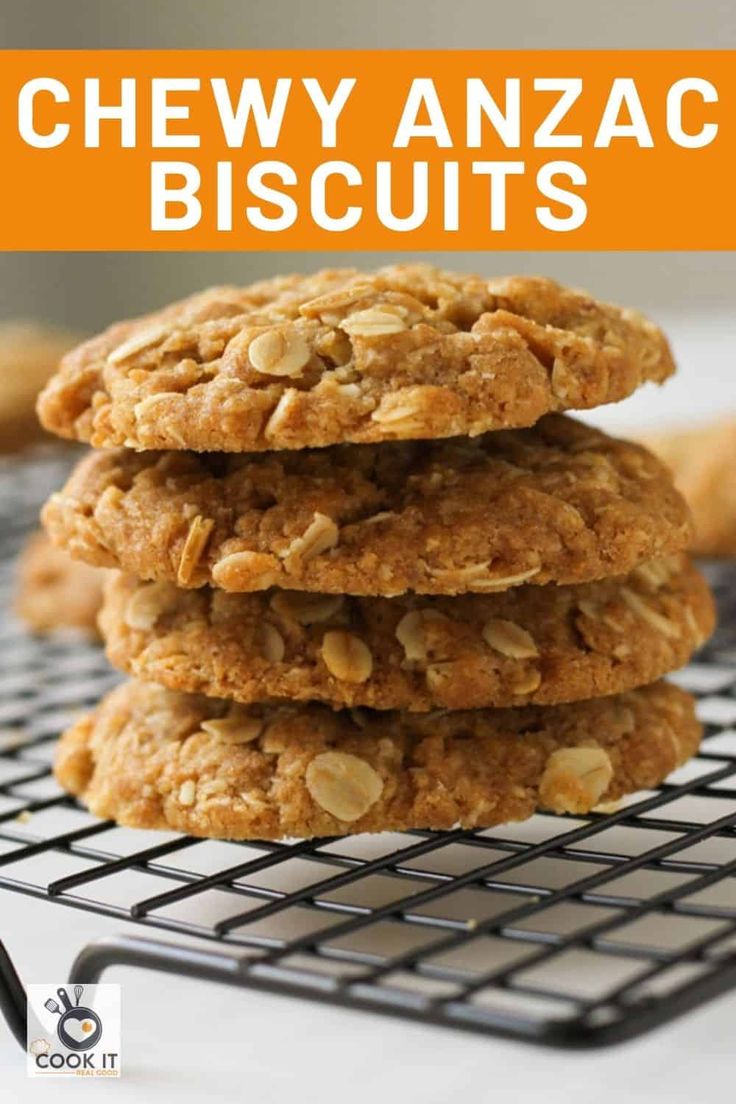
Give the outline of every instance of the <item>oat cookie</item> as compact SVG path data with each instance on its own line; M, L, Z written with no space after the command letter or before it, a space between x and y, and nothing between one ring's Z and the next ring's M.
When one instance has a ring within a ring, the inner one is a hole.
M37 396L55 370L61 357L80 337L33 321L9 321L0 323L0 452L14 452L38 440L42 433L35 410Z
M55 547L45 533L38 532L30 538L20 557L18 565L19 580L14 612L36 633L46 633L67 629L77 629L94 638L99 636L97 619L102 603L103 585L108 572L74 560L62 550Z
M488 430L532 425L546 412L589 408L624 398L646 380L663 381L674 369L667 342L658 327L636 312L597 302L588 295L537 277L488 278L450 273L422 265L397 265L371 273L340 270L271 279L242 288L216 287L140 319L120 323L70 353L42 396L38 412L45 426L55 433L101 446L238 452L478 434Z
M277 698L299 701L319 700L334 707L356 706L417 711L557 703L607 695L648 683L685 663L714 627L713 603L704 580L683 555L642 565L627 577L574 586L519 587L499 594L452 597L355 598L275 590L241 596L208 588L184 591L167 582L142 583L130 576L114 576L108 586L101 624L112 664L137 677L179 690L248 703Z
M639 563L681 550L690 539L689 513L663 466L640 447L616 440L562 415L550 415L531 429L486 434L473 440L336 447L306 452L232 456L176 452L139 454L124 449L93 454L82 462L64 490L51 498L42 515L54 542L91 564L121 568L140 578L174 582L182 588L210 584L233 593L279 588L335 593L394 596L406 592L450 594L501 590L524 583L576 583L626 573Z
M643 787L652 787L697 750L700 734L692 699L678 688L659 683L614 697L562 706L420 714L332 711L320 705L266 705L246 707L133 682L115 689L94 713L79 722L61 738L55 768L56 779L98 815L131 827L173 829L196 835L233 839L325 836L384 830L474 828L528 818L538 807L579 814Z
M665 462L672 470L676 484L687 500L693 513L695 524L694 550L701 555L720 556L736 556L736 418L689 430L652 435L646 442Z

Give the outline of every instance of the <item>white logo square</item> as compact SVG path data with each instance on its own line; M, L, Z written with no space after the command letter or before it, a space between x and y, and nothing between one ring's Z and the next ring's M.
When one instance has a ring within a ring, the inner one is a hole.
M27 990L27 1071L29 1077L119 1077L121 1073L120 1047L121 1035L121 986L116 984L76 985L48 983L28 985Z

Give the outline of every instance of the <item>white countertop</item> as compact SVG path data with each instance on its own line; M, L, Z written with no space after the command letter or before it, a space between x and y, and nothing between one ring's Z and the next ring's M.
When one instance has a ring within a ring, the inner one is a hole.
M77 1101L90 1091L89 1099L144 1102L161 1101L244 1100L259 1104L285 1104L293 1100L319 1100L324 1104L371 1104L385 1100L446 1104L450 1101L544 1100L546 1104L607 1104L624 1100L684 1104L730 1098L733 1083L736 992L640 1040L609 1049L590 1052L561 1052L406 1022L400 1019L128 968L112 968L101 980L123 984L122 1078L113 1085L104 1081L80 1087L76 1080L32 1081L25 1077L25 1059L7 1031L0 1031L1 1097L16 1104L46 1100ZM87 942L108 934L124 932L151 935L151 930L4 892L0 901L0 927L25 981L64 982L75 953Z
M55 1080L52 1085L26 1079L24 1056L0 1023L0 1062L2 1097L10 1101L63 1100L102 1099L113 1092L117 1101L245 1100L257 1104L318 1099L324 1104L359 1104L384 1100L435 1102L544 1099L545 1104L610 1103L623 1099L672 1104L714 1100L733 1092L736 991L640 1040L604 1051L560 1052L405 1022L399 1019L133 969L114 968L101 979L123 983L123 1078L113 1086L99 1081L81 1088L76 1081ZM618 408L597 412L594 420L623 434L639 425L699 419L736 407L736 374L733 369L734 319L721 315L688 318L674 314L661 320L670 328L683 372L660 393L651 387ZM96 938L122 932L152 935L150 930L0 890L0 933L26 982L64 982L77 951Z

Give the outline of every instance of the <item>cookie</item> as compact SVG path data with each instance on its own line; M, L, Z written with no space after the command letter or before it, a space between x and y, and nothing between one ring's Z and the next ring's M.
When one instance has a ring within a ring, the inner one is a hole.
M562 415L550 415L531 429L486 434L473 440L338 447L304 452L235 456L173 452L158 454L118 450L92 454L82 462L63 491L49 500L42 517L54 541L91 564L121 568L142 579L171 581L184 588L209 584L236 593L272 587L329 593L395 596L405 592L448 594L501 590L523 583L574 583L626 573L639 563L681 550L690 541L690 517L664 466L640 447L616 440Z
M53 545L45 533L32 534L20 557L18 565L19 579L14 611L33 631L41 634L68 629L79 630L94 638L99 636L97 619L102 603L103 585L108 572L74 560L66 553Z
M736 418L686 431L664 433L647 438L647 442L672 470L676 484L687 500L694 516L695 528L694 550L702 556L736 556L736 436Z
M207 588L185 591L169 583L142 583L130 576L114 576L108 586L100 623L111 663L134 676L172 689L249 703L276 698L298 701L318 700L337 708L354 706L417 711L561 703L612 694L648 683L683 665L714 628L714 607L705 581L683 555L642 565L628 577L575 586L520 587L499 594L452 597L357 598L282 591L237 595Z
M38 440L43 434L34 409L38 394L56 369L61 358L80 337L32 321L10 321L0 323L0 452L14 452Z
M94 713L78 722L60 741L55 767L56 779L96 815L132 827L176 830L199 836L233 839L329 836L382 830L479 828L530 817L537 808L580 814L632 791L654 786L695 752L701 737L692 699L678 688L661 683L613 697L561 706L421 714L332 711L321 705L266 705L246 707L133 682L115 689Z
M39 414L49 431L104 447L125 445L140 450L183 449L236 452L325 446L336 443L446 437L531 425L547 412L589 408L624 398L646 380L663 381L675 370L667 343L659 328L636 312L605 304L544 278L527 277L492 279L446 272L423 265L397 265L369 274L350 269L271 279L242 288L216 287L142 318L118 324L70 353L40 399Z

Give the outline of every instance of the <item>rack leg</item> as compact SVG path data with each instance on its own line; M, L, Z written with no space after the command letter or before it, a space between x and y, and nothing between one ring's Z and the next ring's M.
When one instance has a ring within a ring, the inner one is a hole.
M132 965L195 978L237 984L241 973L241 962L237 956L229 955L128 936L113 936L88 945L79 953L73 964L69 981L73 983L93 984L97 982L105 969L112 965ZM24 987L4 944L0 940L0 1009L19 1045L25 1050L27 1026L27 1005Z
M14 1036L21 1047L25 1050L26 1044L27 1018L27 1006L25 990L4 943L0 939L0 1009Z
M236 983L241 975L241 963L237 956L203 950L125 935L105 938L88 945L79 953L72 966L70 978L71 983L93 984L97 982L105 969L112 965L129 965L214 981Z

